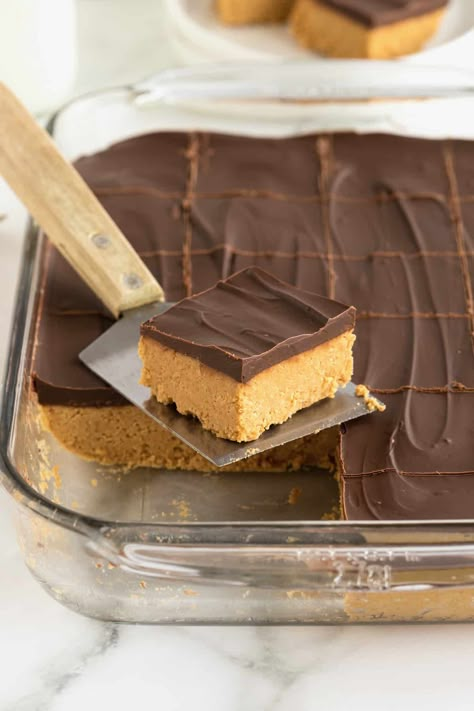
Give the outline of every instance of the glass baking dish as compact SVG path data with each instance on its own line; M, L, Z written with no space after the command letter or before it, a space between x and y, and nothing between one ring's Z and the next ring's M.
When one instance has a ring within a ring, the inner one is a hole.
M216 473L170 472L145 469L125 471L86 462L61 448L40 426L30 388L31 361L43 269L44 239L33 225L26 237L4 389L0 433L0 465L2 482L17 503L19 540L26 564L34 576L53 597L78 613L105 620L148 623L263 624L473 620L474 616L474 521L386 523L319 520L339 502L337 484L329 472L243 473ZM431 102L351 103L342 108L332 104L289 106L270 102L261 107L259 120L244 103L204 103L178 107L159 103L140 108L135 101L137 87L125 87L91 95L73 102L55 115L50 129L65 154L72 159L136 134L162 129L217 130L251 135L280 136L322 130L389 131L423 136L422 125L436 108L440 121L429 132L445 136L454 116L464 114L450 99ZM305 492L296 502L290 499L293 489Z

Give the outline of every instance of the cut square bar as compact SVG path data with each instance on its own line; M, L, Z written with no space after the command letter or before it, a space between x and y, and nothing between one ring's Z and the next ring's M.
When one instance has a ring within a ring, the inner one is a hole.
M313 50L332 57L367 58L387 59L417 52L436 31L446 8L447 0L406 0L402 2L389 2L385 0L297 0L290 19L291 29L300 44Z
M353 368L352 350L355 309L324 297L296 288L254 266L240 272L205 291L183 300L167 311L142 324L139 352L143 362L142 383L148 387L159 402L175 404L179 413L196 416L204 427L219 437L241 442L255 440L272 425L283 423L296 412L336 393L337 389L350 381Z

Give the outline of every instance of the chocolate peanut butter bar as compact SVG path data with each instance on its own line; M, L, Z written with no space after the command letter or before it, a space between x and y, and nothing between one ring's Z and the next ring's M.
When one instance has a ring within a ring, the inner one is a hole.
M333 397L338 388L348 383L353 371L352 351L355 309L288 284L255 267L250 267L204 291L186 299L142 325L139 352L143 362L142 383L150 388L157 400L165 404L174 403L180 413L197 416L204 427L220 437L240 442L256 440L271 425L283 423L299 410L327 397Z
M154 133L124 141L78 161L79 170L163 286L168 300L177 301L209 288L246 267L257 266L300 289L357 307L353 381L364 384L388 406L384 412L247 459L237 468L252 471L328 467L337 455L343 517L352 520L381 519L471 519L474 493L474 296L474 142L462 140L427 140L386 135L329 134L277 139L191 133ZM64 446L86 458L119 465L208 470L208 463L131 405L82 365L77 354L111 324L111 319L97 299L53 247L47 245L35 350L33 382L45 425Z
M300 44L323 54L334 57L371 58L385 59L417 52L435 32L444 13L448 0L297 0L290 19L291 29Z

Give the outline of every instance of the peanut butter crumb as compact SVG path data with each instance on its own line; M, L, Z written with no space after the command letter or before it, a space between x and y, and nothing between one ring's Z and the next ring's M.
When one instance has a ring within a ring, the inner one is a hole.
M290 491L288 497L288 504L292 505L296 504L299 498L302 493L302 489L298 487L293 487Z
M386 406L382 403L376 398L371 395L369 390L366 385L362 384L358 384L355 389L355 393L357 397L363 397L365 403L369 411L377 410L381 412L385 411Z
M182 499L174 499L171 504L177 508L179 519L189 519L191 515L191 509L188 502Z
M37 447L39 456L43 463L48 467L50 467L49 456L50 452L50 448L48 444L45 439L42 439L37 442Z
M334 521L341 520L341 515L340 508L338 504L335 504L329 512L324 513L322 517L321 518L322 521Z
M295 590L290 590L286 591L286 595L288 599L302 599L302 600L314 598L319 593L304 590L293 589Z
M40 470L40 480L38 485L40 492L44 495L48 489L50 482L53 482L53 487L57 489L61 487L62 483L61 478L59 472L59 467L56 465L50 469L46 468Z

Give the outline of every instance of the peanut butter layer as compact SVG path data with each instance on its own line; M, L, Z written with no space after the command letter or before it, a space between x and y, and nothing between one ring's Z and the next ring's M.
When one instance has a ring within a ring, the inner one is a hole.
M225 24L234 25L257 24L266 23L283 22L287 17L295 0L217 0L216 7L219 19Z
M344 602L344 608L349 620L354 623L413 622L443 622L470 621L474 620L474 602L471 588L447 589L440 588L436 589L417 589L394 591L353 592L346 594Z
M327 2L322 0L297 0L290 19L291 30L299 43L303 46L331 57L387 59L417 52L430 38L436 32L445 10L445 7L428 7L426 12L412 16L405 16L401 11L399 21L394 10L390 15L391 20L384 23L363 22L359 16L346 10L344 3Z
M194 415L199 419L205 429L210 430L219 437L241 442L255 440L272 425L283 423L297 411L327 397L333 397L338 388L348 383L353 370L352 347L354 340L353 332L347 332L306 352L296 355L261 372L246 383L238 382L234 379L201 363L198 359L177 352L148 337L141 337L139 351L144 364L141 382L150 388L157 400L165 404L174 403L180 413Z
M93 407L75 407L60 405L39 405L42 426L49 432L67 449L85 459L108 465L122 466L130 469L145 467L172 470L198 471L205 472L217 470L217 468L155 422L133 405ZM316 468L329 469L333 467L338 435L338 428L332 428L273 449L269 452L255 455L218 471L293 471Z

